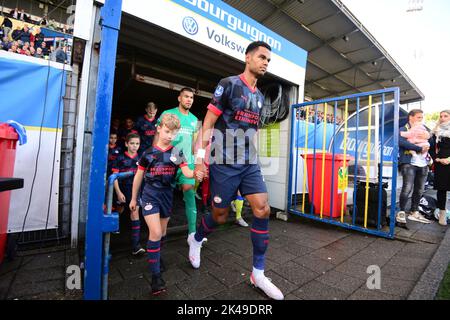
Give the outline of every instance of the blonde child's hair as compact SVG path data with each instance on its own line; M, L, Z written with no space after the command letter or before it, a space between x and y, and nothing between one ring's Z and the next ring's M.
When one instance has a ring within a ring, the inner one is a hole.
M181 126L180 123L180 122L177 116L173 114L166 114L162 115L159 126L162 127L165 125L169 130L179 130Z
M157 105L153 102L148 102L146 106L146 108L150 108L155 110L157 109Z

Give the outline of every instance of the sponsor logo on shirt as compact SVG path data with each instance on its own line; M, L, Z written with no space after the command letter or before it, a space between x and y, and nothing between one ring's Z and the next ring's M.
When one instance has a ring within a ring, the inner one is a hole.
M218 97L222 96L224 89L221 85L218 85L214 93L214 96Z

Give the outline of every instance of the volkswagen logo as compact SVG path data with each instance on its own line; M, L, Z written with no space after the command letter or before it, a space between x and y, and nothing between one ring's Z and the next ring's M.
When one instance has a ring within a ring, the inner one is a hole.
M195 19L191 17L185 17L182 22L184 30L188 33L188 34L193 35L197 34L198 30L198 25Z

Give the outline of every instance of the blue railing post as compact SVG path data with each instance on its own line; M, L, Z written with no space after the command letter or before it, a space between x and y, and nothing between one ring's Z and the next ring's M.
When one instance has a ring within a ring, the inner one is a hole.
M122 0L106 0L104 6L101 10L102 23L101 44L98 74L96 104L92 143L92 161L90 169L89 184L88 209L86 223L85 266L84 299L93 300L101 300L102 260L103 229L103 224L108 224L105 220L103 208L105 197L105 188L108 142L109 134L115 70L118 35L120 27Z
M112 257L110 253L110 231L114 231L118 230L119 225L117 222L117 227L110 228L109 226L104 226L107 228L103 228L108 232L105 233L103 243L103 260L102 283L102 300L108 300L108 285L109 267L109 263ZM133 172L124 172L112 174L108 179L108 184L106 206L106 218L110 220L116 220L118 223L118 214L112 211L112 207L114 188L114 184L115 180L120 179L124 179L133 175Z

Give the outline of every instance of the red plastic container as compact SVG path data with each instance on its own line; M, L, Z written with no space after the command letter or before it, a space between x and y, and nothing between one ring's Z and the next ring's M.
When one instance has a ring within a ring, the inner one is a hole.
M343 154L335 154L333 159L333 153L316 153L316 155L312 154L307 154L306 160L308 180L309 201L313 203L315 214L320 215L322 207L322 213L323 217L330 217L330 211L332 218L341 217L342 193L344 191L344 211L347 200L347 192L346 192L348 177L348 162L353 159L347 155L346 158L346 166L347 170L344 170L344 158ZM324 161L323 197L322 196L322 161ZM312 199L313 182L314 180L314 199ZM314 176L313 176L314 160L315 158L315 165ZM333 198L333 205L331 208L332 200ZM304 153L301 157L305 158ZM333 166L333 160L334 162L334 169Z
M6 177L8 178L13 177L16 152L16 145L19 137L14 128L4 123L0 125L0 177ZM0 192L0 263L3 261L6 245L8 221L10 198L11 191Z

